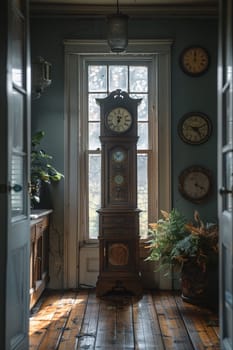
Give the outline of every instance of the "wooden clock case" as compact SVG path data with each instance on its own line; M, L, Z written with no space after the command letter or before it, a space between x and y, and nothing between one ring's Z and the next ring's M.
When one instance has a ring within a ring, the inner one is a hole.
M142 99L131 99L127 93L120 90L115 90L109 96L103 99L96 99L100 106L101 120L101 126L100 139L102 147L102 158L101 203L101 207L98 211L99 215L99 243L100 261L99 274L96 289L97 296L103 296L110 292L126 292L138 296L142 296L142 290L139 269L139 217L140 211L137 207L137 151L136 147L138 138L137 131L137 107ZM132 117L132 122L127 130L117 132L112 130L107 123L109 113L113 110L118 107L126 109Z

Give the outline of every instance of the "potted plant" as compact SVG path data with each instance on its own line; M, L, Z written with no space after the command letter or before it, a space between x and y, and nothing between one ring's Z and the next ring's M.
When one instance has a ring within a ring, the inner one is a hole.
M33 208L40 203L40 193L42 184L50 184L54 182L60 181L64 176L51 164L53 157L43 150L40 145L41 141L45 135L45 131L38 131L32 136L31 147L31 204Z
M194 211L194 222L188 222L184 216L176 208L170 211L172 212L161 211L163 217L155 223L149 224L149 236L148 247L150 250L147 260L158 261L160 267L172 266L176 269L179 268L181 276L181 284L182 298L187 301L194 303L199 303L214 304L218 296L218 281L217 277L218 267L218 228L216 224L206 224L201 220L198 212Z

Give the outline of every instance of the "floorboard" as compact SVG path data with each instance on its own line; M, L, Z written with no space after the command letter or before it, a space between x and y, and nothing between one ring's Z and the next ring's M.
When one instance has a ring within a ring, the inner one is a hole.
M201 350L220 349L218 318L216 312L206 308L196 306L183 301L177 293L165 291L146 291L140 301L128 295L113 294L103 298L97 298L93 289L59 292L46 291L31 312L30 323L30 350L76 350L81 349L118 350Z

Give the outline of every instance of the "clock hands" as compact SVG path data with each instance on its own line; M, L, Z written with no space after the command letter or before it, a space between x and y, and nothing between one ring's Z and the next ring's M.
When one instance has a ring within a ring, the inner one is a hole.
M199 188L201 190L205 190L205 188L197 183L195 183L194 186Z
M121 122L122 116L121 115L117 115L117 123L120 124Z
M133 120L131 114L124 108L119 108L121 107L113 109L111 112L110 111L107 117L107 124L108 128L114 131L119 133L126 132L131 126Z
M197 54L195 50L194 52L194 62L196 62L197 58Z
M199 127L197 127L191 126L192 130L198 134L199 136L200 138L201 136L201 134L199 129L201 128Z
M191 129L195 132L201 137L202 135L200 131L200 129L204 126L206 125L204 124L203 124L199 126L191 126Z

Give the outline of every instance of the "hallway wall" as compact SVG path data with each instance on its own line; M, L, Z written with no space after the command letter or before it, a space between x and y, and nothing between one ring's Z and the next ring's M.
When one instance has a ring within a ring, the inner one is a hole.
M188 218L192 219L194 209L199 210L204 220L217 221L216 183L217 179L217 132L216 128L217 122L217 63L217 19L212 18L186 19L173 18L165 19L136 19L129 20L129 39L158 39L170 38L174 40L174 44L172 48L172 89L171 93L172 99L171 121L172 149L172 206L181 210ZM31 40L32 62L37 56L41 56L52 64L52 85L44 91L40 99L32 100L32 132L39 130L45 130L46 134L43 145L50 154L54 155L54 165L62 172L64 168L64 56L63 39L106 39L106 22L100 19L56 18L46 18L32 17L31 22ZM62 288L63 284L63 228L64 218L63 212L64 190L63 181L51 187L51 202L54 210L51 234L50 269L50 288ZM210 199L206 203L195 205L185 200L178 191L178 177L181 171L186 167L195 164L203 165L212 170L214 177L214 189ZM213 132L209 142L199 146L194 146L183 143L177 133L177 125L180 118L186 113L196 111L205 113L211 118L213 125ZM208 49L211 59L210 68L206 74L200 77L194 78L185 75L179 67L179 55L184 48L194 44L198 44ZM49 201L43 205L51 206Z

